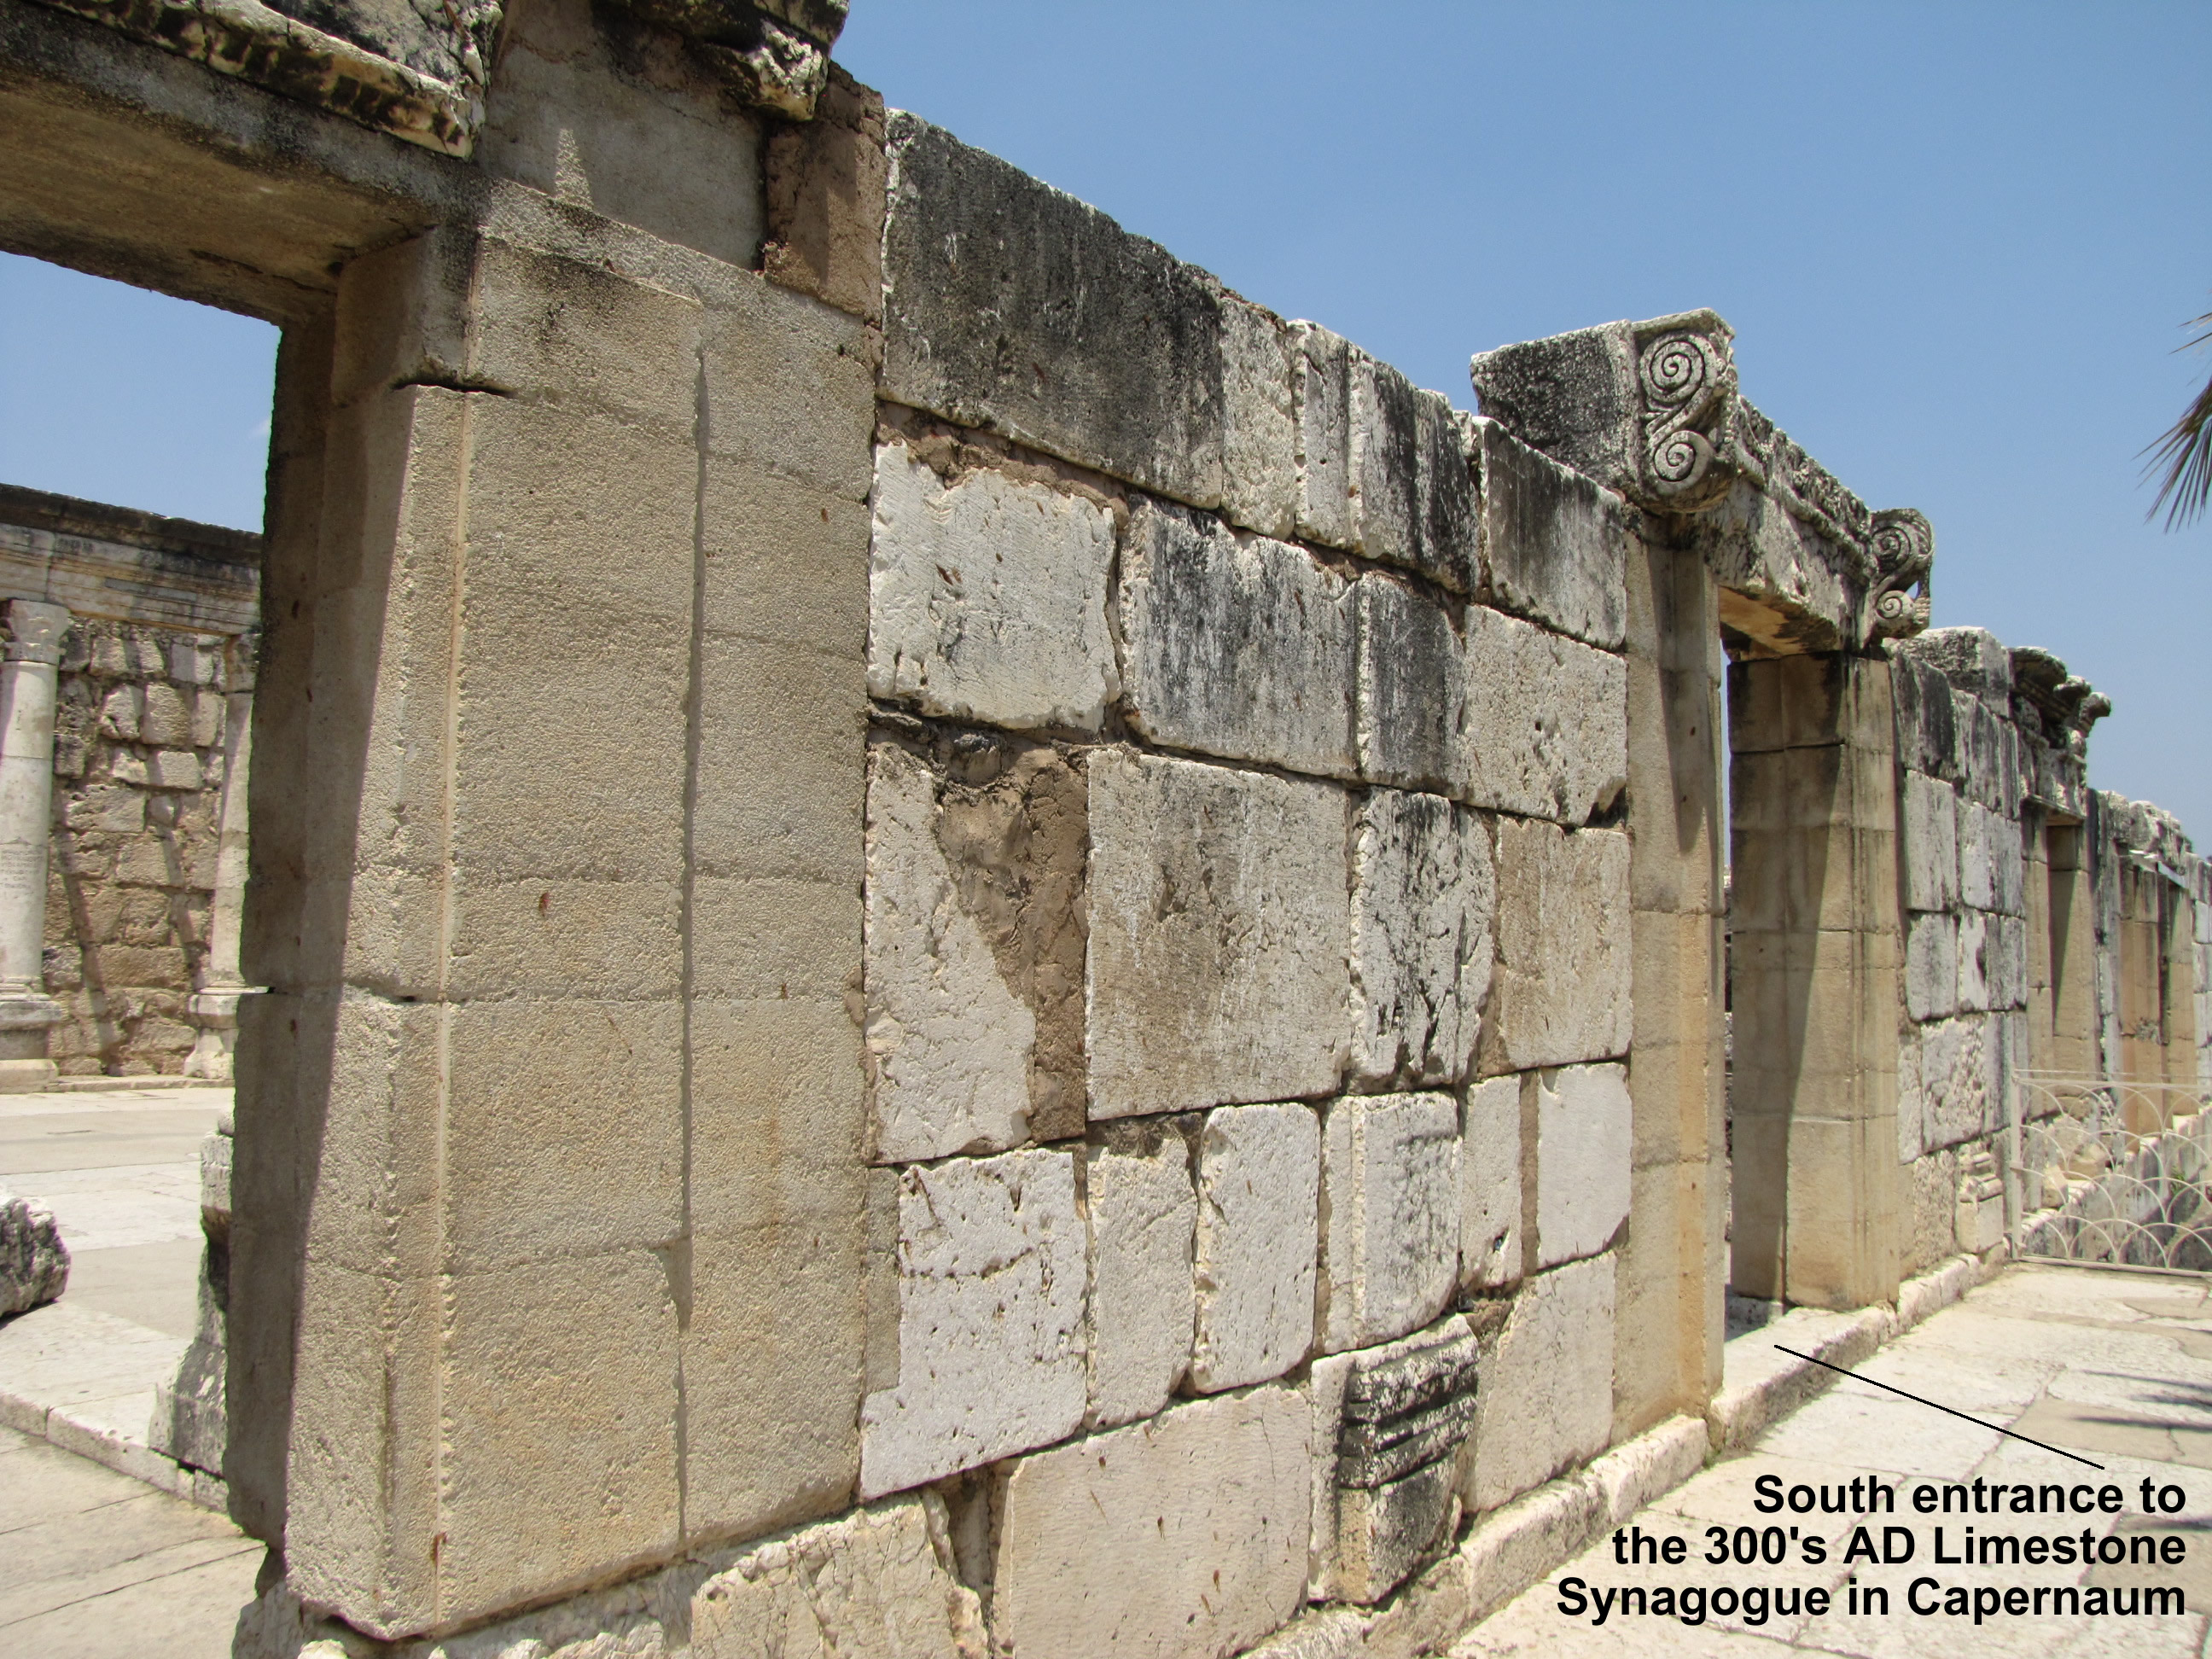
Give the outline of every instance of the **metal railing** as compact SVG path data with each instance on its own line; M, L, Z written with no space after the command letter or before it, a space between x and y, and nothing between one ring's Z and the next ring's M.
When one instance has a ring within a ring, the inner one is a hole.
M2014 1251L2024 1257L2212 1273L2212 1115L2201 1085L2120 1079L2030 1070L2018 1074L2023 1118L2018 1167L2027 1183Z

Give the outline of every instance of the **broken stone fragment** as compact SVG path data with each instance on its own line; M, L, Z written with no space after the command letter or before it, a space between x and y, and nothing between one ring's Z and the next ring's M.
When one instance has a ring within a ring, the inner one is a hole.
M0 1189L0 1315L14 1315L59 1298L67 1285L70 1259L54 1215L46 1206Z

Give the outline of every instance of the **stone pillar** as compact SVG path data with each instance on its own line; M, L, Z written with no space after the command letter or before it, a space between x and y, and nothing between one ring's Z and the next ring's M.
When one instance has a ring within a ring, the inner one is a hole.
M33 1091L50 1086L56 1070L47 1054L47 1031L64 1012L45 993L43 970L58 667L70 613L61 605L18 599L8 602L9 639L0 674L0 1092Z
M201 1033L185 1066L185 1073L216 1082L231 1081L239 998L251 988L242 982L240 962L244 891L248 868L247 807L252 711L260 634L256 629L231 641L227 649L223 785L220 806L217 857L208 953L190 1009Z
M1732 1290L1743 1296L1843 1310L1893 1297L1900 1275L1896 1072L1900 1002L1894 722L1889 663L1848 653L1815 653L1738 662L1730 670L1733 866L1731 977L1734 1049Z

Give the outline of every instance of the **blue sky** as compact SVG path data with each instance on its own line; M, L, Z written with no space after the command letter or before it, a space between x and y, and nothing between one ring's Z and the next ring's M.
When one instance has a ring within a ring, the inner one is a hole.
M1465 404L1471 352L1589 324L1711 305L1732 321L1746 392L1874 506L1918 506L1937 526L1936 617L2055 650L2117 703L2092 744L2098 784L2173 807L2212 848L2212 524L2172 536L2147 523L2138 458L2212 370L2212 357L2175 354L2187 319L2212 308L2210 8L2199 3L1304 3L1303 0L855 0L839 58L888 97L1087 200L1282 313L1320 319ZM267 326L0 256L0 478L239 526L258 524L275 335Z

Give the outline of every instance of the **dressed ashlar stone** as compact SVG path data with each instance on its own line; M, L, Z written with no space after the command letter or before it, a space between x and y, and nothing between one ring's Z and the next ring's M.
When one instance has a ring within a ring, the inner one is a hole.
M1370 1082L1455 1083L1469 1070L1492 970L1495 892L1489 833L1483 819L1438 796L1376 788L1358 806L1353 849L1352 1072Z
M1190 1379L1194 1387L1206 1393L1237 1388L1282 1375L1303 1361L1313 1343L1321 1164L1320 1127L1311 1109L1297 1104L1263 1104L1220 1109L1208 1115L1200 1139L1197 1167L1199 1205L1195 1254L1197 1316Z
M1323 1346L1333 1351L1360 1346L1403 1334L1436 1316L1447 1304L1456 1280L1460 1244L1458 1106L1443 1093L1344 1097L1327 1108L1323 1136Z

